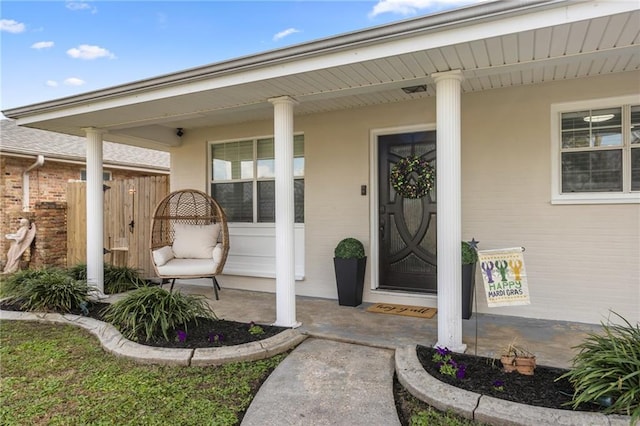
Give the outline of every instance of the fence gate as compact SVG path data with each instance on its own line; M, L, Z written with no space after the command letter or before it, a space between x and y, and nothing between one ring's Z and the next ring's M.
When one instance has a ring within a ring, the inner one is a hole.
M165 176L151 176L105 182L108 188L104 194L104 244L109 253L105 254L104 262L130 266L140 270L143 277L151 277L155 275L150 256L149 250L151 217L156 206L169 192L169 178ZM86 261L86 182L69 182L67 189L67 265L72 266Z

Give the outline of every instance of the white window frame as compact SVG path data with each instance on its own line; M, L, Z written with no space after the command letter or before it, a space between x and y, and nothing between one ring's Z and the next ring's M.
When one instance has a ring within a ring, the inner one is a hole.
M269 222L256 222L257 214L257 203L254 202L254 222L228 222L230 242L230 248L224 270L225 275L271 278L276 278L275 265L275 223ZM295 266L295 281L301 281L305 279L305 223L294 223ZM211 158L213 145L232 142L273 138L273 135L269 135L214 141L207 141L207 192L211 194L212 175ZM254 161L256 146L254 143ZM295 135L302 135L305 133L296 133ZM257 176L252 181L257 182ZM253 191L257 191L256 184ZM306 178L306 165L304 180Z
M207 148L207 174L208 184L207 193L211 196L211 185L215 183L213 180L211 162L212 150L212 146L228 143L251 141L253 142L253 177L245 179L234 179L218 183L241 182L253 182L253 199L252 212L253 222L228 222L231 224L243 224L256 225L261 224L269 226L274 224L274 222L258 222L258 187L257 183L261 181L275 181L275 176L272 178L259 178L257 175L257 141L265 139L274 139L274 135L268 135L266 136L258 136L225 140L215 141L208 141ZM294 176L294 180L305 180L306 176ZM304 132L294 133L294 136L304 136ZM304 225L304 221L301 223L296 222L296 225Z
M562 193L562 173L561 166L562 138L561 133L562 129L561 114L565 113L591 109L601 109L640 104L640 94L633 95L552 104L550 121L551 133L551 204L611 204L640 203L640 191L630 191L631 179L630 157L631 153L629 137L630 124L628 114L628 109L623 109L622 128L623 146L621 147L623 154L623 192L595 192L573 193Z

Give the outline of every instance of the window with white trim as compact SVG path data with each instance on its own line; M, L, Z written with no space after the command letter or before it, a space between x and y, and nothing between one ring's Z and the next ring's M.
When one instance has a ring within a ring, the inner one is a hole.
M211 194L224 208L229 222L260 223L275 223L275 171L274 138L270 137L210 144L211 177L210 188ZM304 223L304 135L295 135L294 140L294 206L296 223Z
M640 101L637 96L558 105L552 105L552 140L554 160L553 179L553 202L640 202L640 103L631 103Z

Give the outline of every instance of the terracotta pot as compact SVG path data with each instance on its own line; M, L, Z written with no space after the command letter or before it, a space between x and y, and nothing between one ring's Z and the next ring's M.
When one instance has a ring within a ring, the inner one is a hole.
M509 373L515 370L516 369L515 362L515 356L509 355L502 355L500 360L503 366L505 372Z
M517 371L521 374L526 375L534 375L534 370L536 366L536 357L515 357L515 367Z

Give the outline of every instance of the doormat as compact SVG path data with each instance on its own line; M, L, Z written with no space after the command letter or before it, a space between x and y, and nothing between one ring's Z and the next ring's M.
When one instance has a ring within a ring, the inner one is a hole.
M367 308L368 312L389 314L406 316L430 319L438 312L436 308L403 305L383 303L377 303Z

